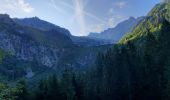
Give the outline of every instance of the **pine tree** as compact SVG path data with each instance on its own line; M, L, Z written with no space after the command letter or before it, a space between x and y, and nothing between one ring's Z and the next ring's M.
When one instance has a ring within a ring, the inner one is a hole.
M46 88L46 84L45 80L40 80L40 82L39 82L37 87L35 91L35 95L34 99L37 100L46 100L46 93L47 89Z
M48 91L47 96L49 100L62 100L62 96L60 92L61 92L58 80L56 75L55 74L51 76L50 75L47 81L48 87Z
M75 95L74 100L83 100L83 89L82 84L78 83L77 79L76 78L75 74L73 74L72 82L74 89Z
M62 87L62 92L63 98L64 96L66 100L74 100L75 93L74 88L72 82L72 78L73 76L72 71L68 70L65 70L62 77L61 81Z
M29 100L29 94L27 89L26 82L24 80L20 80L22 81L19 81L16 87L16 89L19 91L16 93L17 97L16 100Z

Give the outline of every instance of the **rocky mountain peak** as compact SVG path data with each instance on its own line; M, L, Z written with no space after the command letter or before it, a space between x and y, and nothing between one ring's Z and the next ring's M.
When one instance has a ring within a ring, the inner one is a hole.
M135 20L135 18L131 16L130 18L129 16L129 20Z
M0 18L9 18L9 15L7 14L0 14Z
M0 19L1 23L5 23L8 24L13 23L13 21L8 14L0 14Z

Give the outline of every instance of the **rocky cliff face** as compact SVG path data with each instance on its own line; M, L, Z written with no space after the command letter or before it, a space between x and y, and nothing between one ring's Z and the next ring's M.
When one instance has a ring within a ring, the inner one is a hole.
M14 55L20 59L29 61L36 60L44 65L51 67L52 66L56 63L57 63L59 56L60 55L56 53L58 52L63 53L58 49L56 48L52 49L45 47L45 46L38 43L32 40L27 37L21 36L22 34L21 30L17 32L19 34L13 34L8 31L8 30L4 30L0 32L0 48L8 52L12 55ZM13 32L15 33L14 30Z
M98 50L99 51L106 49L108 47L97 47L83 47L75 45L67 34L63 33L63 31L59 30L62 28L57 28L46 30L42 30L37 28L19 24L17 23L7 15L0 15L0 49L4 50L4 51L8 52L8 54L16 56L18 60L19 59L27 61L37 61L38 63L43 65L49 67L55 68L59 66L62 68L63 66L66 67L84 67L88 66L94 62Z

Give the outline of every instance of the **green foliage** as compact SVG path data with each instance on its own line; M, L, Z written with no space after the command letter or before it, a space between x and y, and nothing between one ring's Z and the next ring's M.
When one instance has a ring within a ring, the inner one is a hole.
M21 82L20 80L16 86L17 92L16 94L17 96L16 100L28 100L29 98L29 94L27 89L26 82L24 80L21 80Z
M49 71L47 70L51 69L41 64L37 63L37 61L36 60L32 61L27 61L19 59L18 60L16 56L9 55L5 55L0 64L0 69L1 81L15 81L19 79L24 78L26 75L28 70L31 69L34 73L35 74L41 73L45 71Z
M13 87L11 86L6 85L8 84L0 83L0 100L29 100L29 93L27 91L27 87L25 81L21 81L19 82L18 82L16 86Z
M164 4L164 3L156 6L151 12L146 19L142 22L130 33L121 40L118 44L114 46L112 50L108 50L108 52L104 54L100 54L96 62L96 76L91 80L94 85L94 82L97 86L92 89L96 95L95 99L108 100L114 100L112 99L119 100L169 100L169 62L170 54L169 52L170 48L169 43L170 45L170 27L169 12L170 4Z
M2 61L6 55L6 53L2 50L0 48L0 63L2 63Z
M62 74L64 75L60 78L59 78L54 74L55 75L51 75L46 79L40 81L37 86L32 92L33 95L32 100L84 100L83 87L83 86L80 81L80 80L77 79L76 75L71 72L73 71L67 70Z

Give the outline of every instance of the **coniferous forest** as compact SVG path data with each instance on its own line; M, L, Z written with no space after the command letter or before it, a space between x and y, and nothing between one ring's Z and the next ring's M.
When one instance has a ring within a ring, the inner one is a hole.
M88 68L82 71L76 71L71 68L65 68L62 73L58 74L54 72L38 79L34 84L30 84L27 80L23 78L14 83L0 82L0 100L170 100L170 4L168 0L166 3L161 3L156 5L142 21L134 27L134 29L130 32L117 43L113 45L104 52L99 52L95 61L95 64L93 64ZM36 64L33 65L36 66Z

